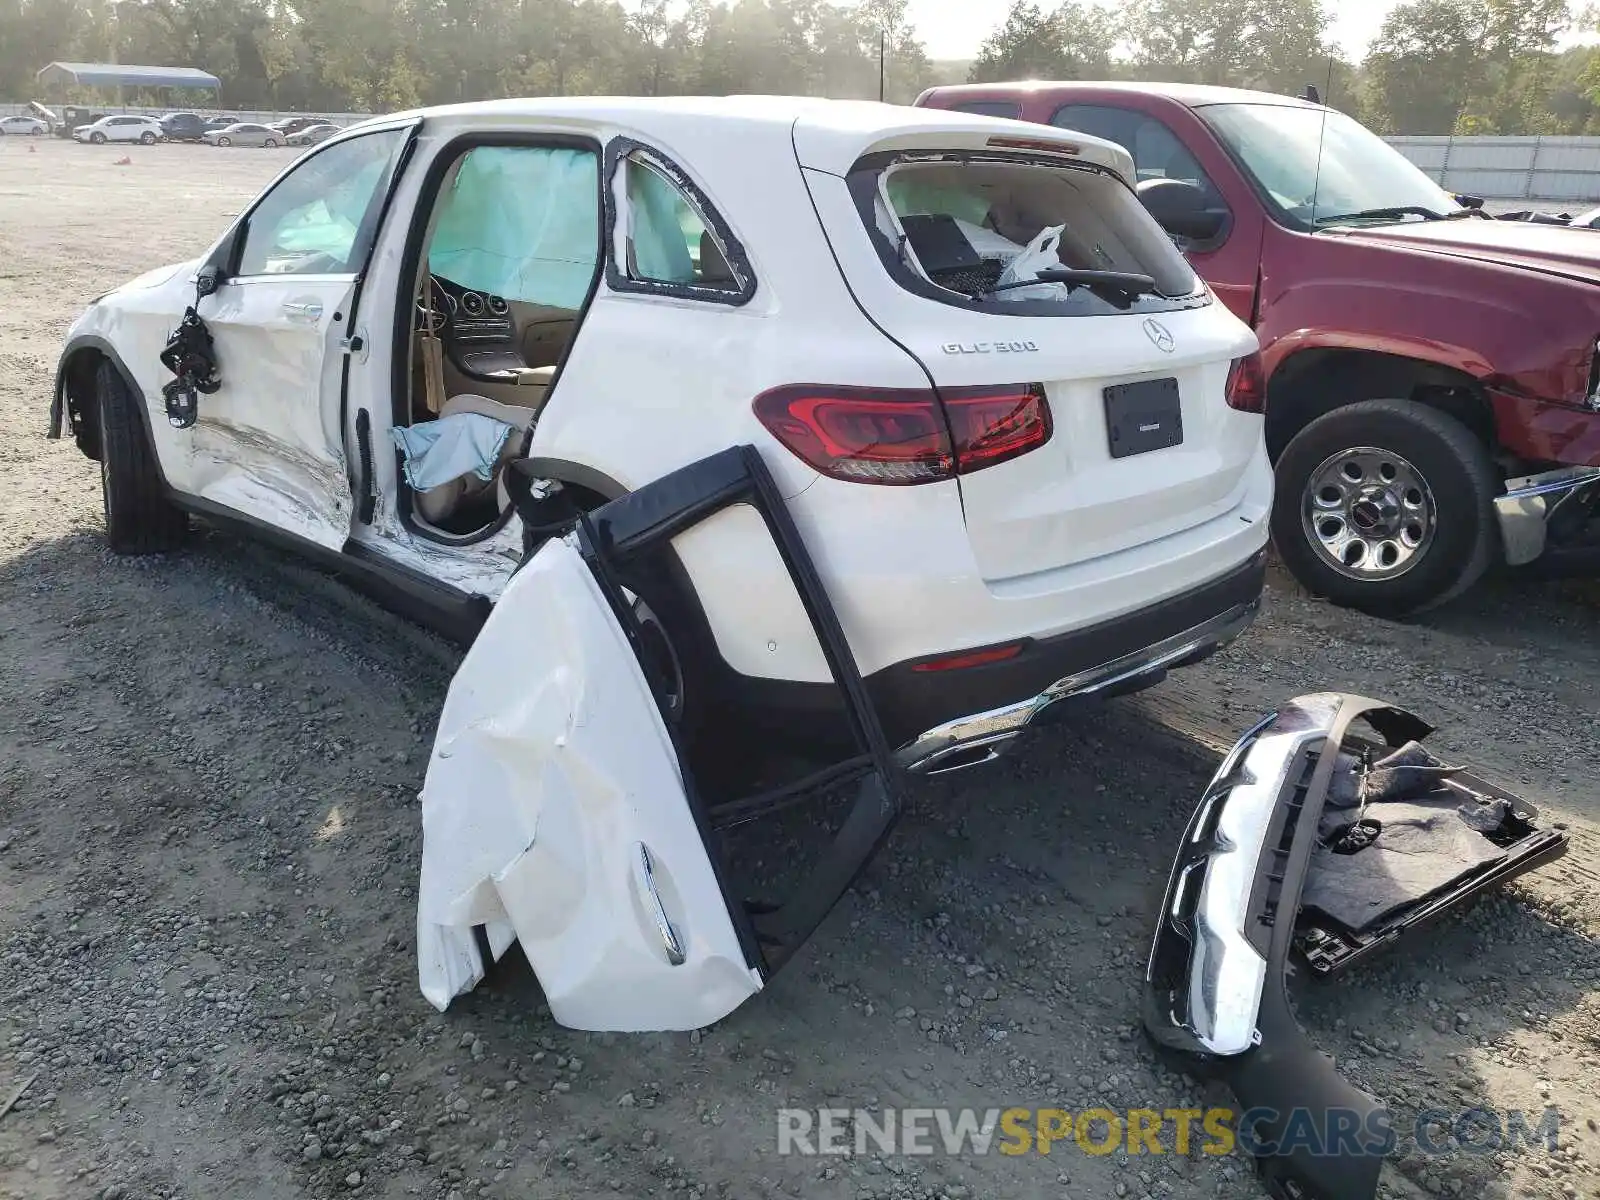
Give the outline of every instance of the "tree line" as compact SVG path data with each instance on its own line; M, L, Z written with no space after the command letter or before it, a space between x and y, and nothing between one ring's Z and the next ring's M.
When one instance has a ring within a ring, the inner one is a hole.
M376 111L513 95L796 93L865 98L878 96L880 38L886 45L888 97L909 102L927 84L930 67L920 43L903 21L905 0L865 0L843 5L824 0L634 0L626 5L610 0L0 0L0 98L27 99L37 92L33 74L51 61L119 62L201 68L221 78L228 107L314 111Z
M373 111L510 95L799 93L844 97L908 101L930 84L1031 78L1169 80L1297 92L1314 81L1330 101L1386 133L1600 133L1600 48L1559 48L1567 32L1600 29L1600 19L1566 0L1408 0L1391 10L1361 62L1345 61L1331 44L1331 12L1323 0L1063 0L1056 7L1018 0L970 61L934 63L907 18L904 0L411 0L0 0L0 99L34 98L36 70L55 59L200 67L222 78L229 107L314 111Z
M1128 0L1118 6L1068 0L1051 10L1027 0L1015 0L1004 24L983 44L970 71L975 82L1021 78L1161 80L1248 87L1295 94L1314 83L1327 101L1386 133L1447 134L1600 134L1600 48L1579 46L1559 51L1565 33L1600 30L1596 5L1580 7L1565 0L1408 0L1392 9L1360 62L1345 61L1331 42L1332 11L1319 0Z

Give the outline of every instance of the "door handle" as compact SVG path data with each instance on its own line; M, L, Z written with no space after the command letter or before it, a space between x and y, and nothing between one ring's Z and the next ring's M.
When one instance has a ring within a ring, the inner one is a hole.
M320 321L323 313L323 307L320 301L286 301L282 307L284 314L292 321L308 323L314 323Z
M635 886L655 923L657 932L662 942L662 948L670 965L674 966L681 965L686 961L686 953L679 935L668 917L655 884L651 856L644 843L636 843L633 866Z

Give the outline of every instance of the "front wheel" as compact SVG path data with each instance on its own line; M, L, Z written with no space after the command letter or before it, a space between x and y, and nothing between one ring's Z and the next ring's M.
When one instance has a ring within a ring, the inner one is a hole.
M276 148L281 144L275 139L269 138L265 140L265 148Z
M105 134L101 132L95 132L90 135L90 140L92 144L100 145L105 143L107 139Z
M227 147L231 145L231 139L225 136L223 136L218 138L216 144L220 147Z
M135 406L139 402L110 361L101 362L95 378L98 415L102 491L107 539L111 550L118 555L141 555L174 549L181 541L188 522L186 516L167 501L158 464L143 422Z
M146 131L140 135L139 139L140 143L147 146L152 145L156 142L157 138L152 132Z
M1272 531L1279 554L1290 571L1306 588L1339 604L1386 617L1402 616L1441 604L1466 590L1486 572L1499 545L1494 507L1500 479L1486 446L1457 419L1411 401L1384 399L1356 403L1319 417L1293 438L1278 461Z

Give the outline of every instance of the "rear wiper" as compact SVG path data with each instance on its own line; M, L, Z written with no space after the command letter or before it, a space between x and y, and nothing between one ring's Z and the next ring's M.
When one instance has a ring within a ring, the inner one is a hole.
M1350 213L1332 215L1315 218L1315 224L1320 225L1344 221L1364 219L1397 219L1410 215L1419 216L1426 220L1440 220L1447 219L1445 215L1425 207L1407 205L1382 208L1373 208Z
M1013 281L989 289L981 295L985 296L1042 283L1061 283L1071 289L1078 286L1112 291L1131 297L1148 294L1158 294L1156 281L1148 275L1128 272L1067 268L1063 267L1040 270L1034 279Z

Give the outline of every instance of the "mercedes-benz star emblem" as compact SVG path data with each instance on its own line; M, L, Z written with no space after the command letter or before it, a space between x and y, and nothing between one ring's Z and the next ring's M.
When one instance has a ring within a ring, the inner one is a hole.
M1175 347L1175 340L1171 332L1164 326L1152 318L1147 318L1143 324L1143 328L1149 338L1156 347L1164 353L1172 353Z

